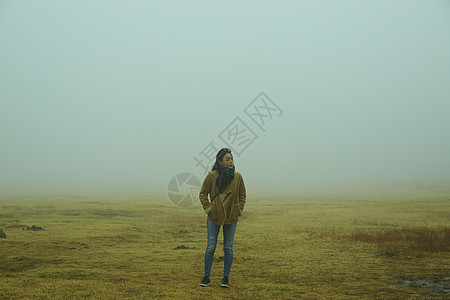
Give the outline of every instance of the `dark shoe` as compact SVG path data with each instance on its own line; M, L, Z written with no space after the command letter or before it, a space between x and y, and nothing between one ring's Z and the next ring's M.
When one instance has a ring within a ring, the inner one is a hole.
M229 285L228 276L224 276L221 281L221 287L229 288L230 287Z
M205 287L209 286L210 282L210 278L208 276L204 276L202 280L199 284L200 286L204 286Z

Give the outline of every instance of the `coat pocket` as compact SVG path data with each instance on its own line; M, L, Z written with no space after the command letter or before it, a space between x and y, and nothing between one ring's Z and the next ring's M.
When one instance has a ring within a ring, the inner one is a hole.
M217 209L216 204L214 201L211 206L211 209L209 213L208 214L208 218L212 220L213 221L217 221Z
M237 221L240 215L240 209L239 204L234 204L236 205L233 205L230 217L231 221Z

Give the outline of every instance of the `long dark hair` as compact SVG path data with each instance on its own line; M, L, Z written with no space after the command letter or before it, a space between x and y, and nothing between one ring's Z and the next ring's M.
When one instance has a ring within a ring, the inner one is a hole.
M221 167L220 163L223 159L226 154L229 153L231 154L231 150L227 148L223 148L217 153L216 158L216 160L214 166L212 167L212 171L217 170Z

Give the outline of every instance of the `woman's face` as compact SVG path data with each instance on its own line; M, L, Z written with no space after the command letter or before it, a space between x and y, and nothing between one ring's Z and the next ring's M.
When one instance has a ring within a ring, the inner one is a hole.
M234 164L233 157L231 154L232 153L226 153L223 158L221 162L219 163L224 167L229 168L233 168L233 162Z

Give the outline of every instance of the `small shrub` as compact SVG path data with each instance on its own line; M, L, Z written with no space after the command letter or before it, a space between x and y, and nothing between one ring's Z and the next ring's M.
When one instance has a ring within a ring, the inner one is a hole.
M440 229L420 228L415 228L393 229L387 230L380 232L355 232L351 234L351 240L356 241L376 244L380 247L394 253L412 254L410 252L426 252L431 253L450 252L450 228L445 227Z

